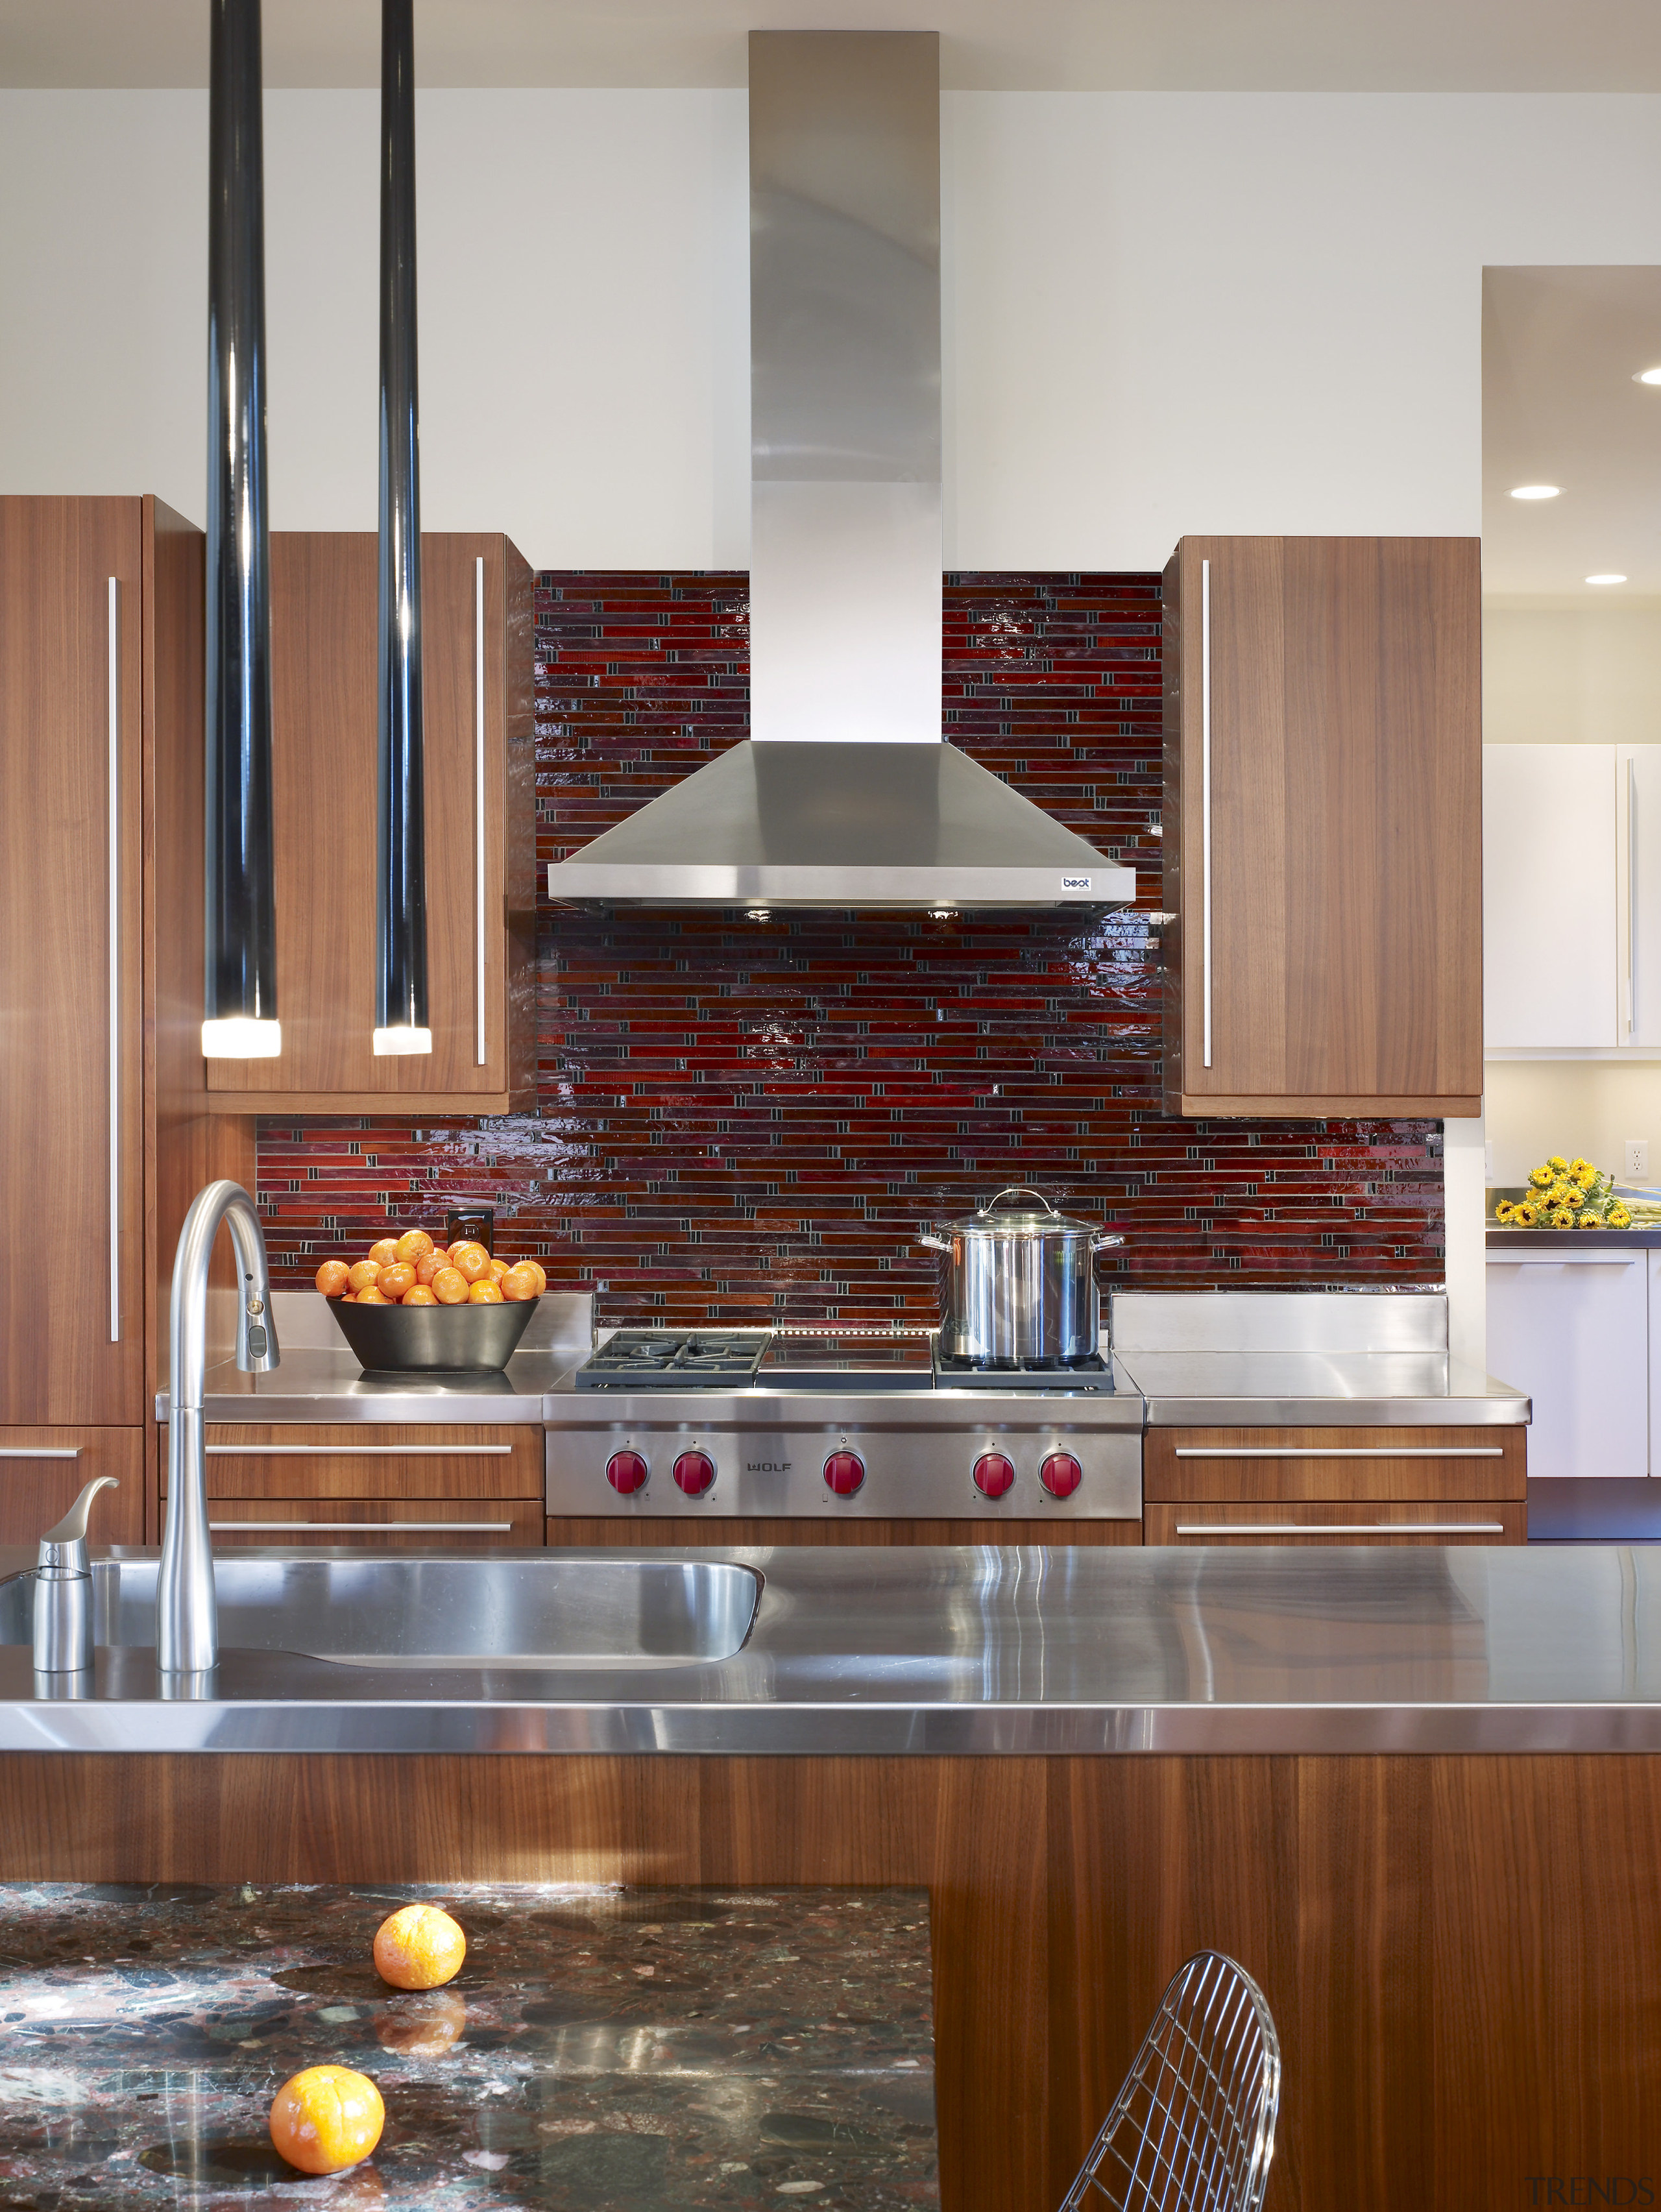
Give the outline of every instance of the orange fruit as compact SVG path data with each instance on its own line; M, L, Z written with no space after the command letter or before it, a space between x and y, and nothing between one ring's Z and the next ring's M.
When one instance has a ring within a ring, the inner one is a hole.
M376 1285L389 1301L400 1301L417 1283L416 1267L407 1263L399 1261L383 1267Z
M338 1259L322 1262L317 1271L315 1279L317 1289L326 1297L332 1298L340 1297L349 1287L350 1270L346 1263Z
M452 1255L453 1262L471 1283L488 1278L490 1271L490 1255L483 1245L471 1242Z
M374 1963L383 1980L401 1990L430 1990L452 1981L465 1959L465 1936L458 1923L440 1907L417 1904L399 1909L382 1923L375 1936L373 1948Z
M381 1266L392 1264L398 1258L397 1240L389 1237L380 1240L371 1246L368 1258Z
M434 1241L425 1231L415 1230L407 1231L398 1239L396 1249L396 1259L414 1266L424 1256L434 1252Z
M368 1259L356 1263L349 1270L348 1279L350 1287L356 1292L360 1293L375 1285L380 1273L381 1263L373 1259Z
M435 1990L388 2004L374 2017L376 2037L384 2048L402 2055L427 2058L441 2055L459 2039L466 2026L467 2008L460 1996L447 1990Z
M547 1288L547 1276L540 1263L533 1259L528 1258L518 1263L530 1267L534 1270L538 1281L538 1295L545 1294Z
M466 1302L468 1297L468 1279L454 1267L447 1265L437 1271L432 1278L430 1287L438 1303L447 1306Z
M504 1303L502 1291L498 1284L492 1280L482 1279L472 1284L469 1292L468 1303L473 1304Z
M356 1303L356 1294L348 1290L341 1295L340 1303Z
M336 2173L370 2156L379 2142L385 2123L385 2106L374 2083L362 2074L338 2065L326 2064L306 2069L286 2081L278 2091L271 2109L269 2126L272 2145L287 2162L306 2173Z
M505 1260L492 1256L490 1260L490 1271L492 1279L500 1282L508 1272L509 1264Z
M357 1292L356 1303L389 1305L396 1302L386 1297L377 1285L372 1285Z
M447 1254L435 1250L421 1257L414 1263L417 1284L423 1285L429 1285L435 1274L441 1268L450 1264Z
M510 1267L501 1279L500 1286L504 1300L510 1302L522 1302L537 1297L539 1294L536 1273L533 1269L521 1262Z
M403 1308L437 1306L438 1301L431 1289L427 1285L417 1283L405 1292L401 1301Z

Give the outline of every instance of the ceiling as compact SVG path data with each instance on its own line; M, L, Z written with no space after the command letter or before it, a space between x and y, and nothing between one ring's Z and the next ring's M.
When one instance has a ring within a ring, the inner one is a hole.
M420 81L429 86L741 86L745 77L745 33L751 27L937 28L942 33L942 80L949 88L1109 89L1642 91L1661 89L1661 7L1653 0L417 0L417 47ZM0 0L0 86L187 88L206 85L208 0ZM265 0L265 82L275 87L368 86L379 82L379 8L374 0Z
M1483 373L1483 581L1486 593L1542 595L1610 604L1661 590L1661 390L1633 381L1638 371L1661 365L1661 267L1492 268L1484 272ZM1513 485L1541 483L1561 487L1555 500L1521 501L1509 496ZM1586 575L1613 571L1628 577L1623 587L1588 587Z

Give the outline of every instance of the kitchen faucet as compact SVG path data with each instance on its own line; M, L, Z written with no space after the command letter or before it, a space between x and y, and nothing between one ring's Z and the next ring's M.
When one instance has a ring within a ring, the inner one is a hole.
M262 1230L252 1199L236 1182L220 1179L200 1190L186 1214L177 1248L170 1302L170 1383L167 1513L156 1592L157 1666L164 1676L198 1676L216 1667L218 1655L216 1604L207 1503L203 1407L210 1261L220 1224L228 1221L240 1275L237 1365L244 1372L267 1372L279 1364L280 1354L270 1309L269 1270Z

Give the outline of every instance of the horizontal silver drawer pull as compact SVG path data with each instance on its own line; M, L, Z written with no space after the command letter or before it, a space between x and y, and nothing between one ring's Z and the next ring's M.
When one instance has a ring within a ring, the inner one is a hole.
M248 1531L268 1532L301 1528L328 1532L368 1530L396 1530L418 1532L476 1533L510 1531L514 1524L509 1521L473 1522L399 1521L396 1520L340 1522L300 1520L272 1521L210 1521L210 1531Z
M1177 1459L1294 1458L1329 1458L1348 1459L1369 1457L1443 1459L1504 1457L1504 1447L1420 1447L1391 1445L1377 1447L1331 1448L1253 1446L1197 1448L1177 1447L1174 1455Z
M422 1443L383 1445L267 1443L242 1444L210 1443L204 1448L210 1455L251 1456L255 1455L345 1455L392 1456L431 1455L459 1457L510 1455L514 1447L508 1443L460 1445Z
M1359 1523L1265 1522L1244 1521L1202 1524L1177 1523L1177 1535L1288 1534L1427 1534L1505 1533L1502 1522L1423 1522L1409 1521Z
M76 1459L81 1455L82 1447L5 1447L0 1449L0 1458L25 1460Z

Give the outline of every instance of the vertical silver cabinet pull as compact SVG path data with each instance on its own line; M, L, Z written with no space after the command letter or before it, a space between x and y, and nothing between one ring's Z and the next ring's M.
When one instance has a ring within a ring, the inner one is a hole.
M1638 923L1638 799L1634 760L1629 757L1628 763L1628 783L1627 796L1628 927L1628 935L1626 984L1626 1027L1629 1038L1635 1034L1635 993L1638 976L1637 939Z
M1208 1069L1213 1064L1212 807L1211 803L1211 635L1210 563L1208 558L1202 560L1202 878L1203 1066Z
M476 1065L487 1065L486 1006L485 676L485 561L482 555L476 559L476 696L475 699L476 843Z
M109 1178L110 1341L120 1341L120 1170L119 1070L120 1022L119 701L119 584L115 576L108 579L107 623L107 790Z

